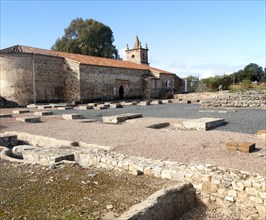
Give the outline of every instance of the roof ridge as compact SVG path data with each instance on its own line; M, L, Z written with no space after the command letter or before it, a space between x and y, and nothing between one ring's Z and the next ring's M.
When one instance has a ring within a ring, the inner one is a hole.
M14 46L0 50L0 54L13 53L26 53L35 54L46 55L50 56L59 57L76 61L82 64L86 64L100 66L116 67L121 68L140 69L145 70L156 71L161 73L172 74L172 73L162 70L149 66L132 62L131 62L127 60L116 60L109 58L99 57L87 55L64 52L58 51L39 48L21 45L14 45Z

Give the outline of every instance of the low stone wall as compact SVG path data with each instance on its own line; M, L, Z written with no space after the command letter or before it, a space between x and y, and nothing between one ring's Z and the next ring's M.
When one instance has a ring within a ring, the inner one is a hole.
M253 173L244 172L208 164L204 165L192 164L186 165L177 162L156 160L148 159L121 154L103 149L97 147L89 144L66 141L64 144L61 140L55 143L53 138L40 137L42 138L37 142L38 137L33 135L28 135L24 133L18 133L18 139L21 141L26 141L37 144L45 149L45 146L50 144L54 146L76 146L73 151L75 161L83 167L95 166L101 168L108 169L123 170L131 173L135 175L143 174L153 176L160 178L166 178L183 182L190 182L196 190L199 197L205 204L215 206L219 212L232 215L239 219L265 219L266 215L266 177ZM5 143L7 137L2 137ZM10 132L13 136L16 132ZM32 139L35 141L28 141Z
M117 220L148 220L146 219L159 220L165 219L172 220L177 219L186 212L195 207L197 201L195 191L192 185L188 183L184 183L179 185L158 191L152 195L144 201L131 207L128 211L120 216Z
M225 95L219 96L213 99L203 101L202 103L202 107L236 107L253 108L257 108L266 107L266 90L262 90L264 91L252 91L227 95Z
M266 215L265 207L266 203L266 178L257 174L253 174L236 170L219 167L212 165L201 165L191 164L187 166L181 163L168 161L153 160L119 154L98 149L93 149L89 151L79 152L75 153L75 159L82 167L88 167L93 165L98 167L107 169L126 170L136 175L141 174L149 175L162 178L166 178L181 181L188 181L193 185L202 201L206 204L217 206L218 210L223 213L233 215L238 219L263 219Z

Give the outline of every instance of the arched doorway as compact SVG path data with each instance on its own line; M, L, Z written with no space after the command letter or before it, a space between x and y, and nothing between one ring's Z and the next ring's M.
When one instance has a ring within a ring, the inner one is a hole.
M124 90L123 86L120 86L119 89L118 94L119 92L119 97L120 101L122 99L124 99Z

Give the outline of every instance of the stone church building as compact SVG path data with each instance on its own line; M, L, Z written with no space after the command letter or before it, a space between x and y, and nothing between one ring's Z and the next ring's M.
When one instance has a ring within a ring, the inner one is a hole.
M126 53L127 60L117 60L48 50L18 45L0 50L0 55L1 59L0 64L1 69L0 88L0 95L9 100L22 104L57 100L60 101L67 101L86 102L94 100L110 100L134 98L143 98L147 99L154 98L161 98L168 94L180 90L183 81L173 73L149 66L148 57L148 47L143 48L137 36L132 49L127 48Z

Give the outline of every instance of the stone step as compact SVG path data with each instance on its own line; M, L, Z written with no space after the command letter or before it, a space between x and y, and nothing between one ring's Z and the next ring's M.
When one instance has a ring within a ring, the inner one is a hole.
M127 113L125 114L116 115L112 116L108 116L102 117L103 121L103 123L118 124L130 119L138 118L142 117L142 114L138 113Z
M34 112L34 115L39 116L44 116L53 115L53 112L51 111L45 111L41 112Z
M16 114L29 113L30 113L30 110L13 110L13 113Z
M19 121L27 123L36 123L41 122L41 121L40 117L19 117L15 119L17 120L15 121Z
M211 129L222 125L226 123L225 122L224 118L202 118L198 119L194 119L186 121L183 122L183 124L184 128L189 129L202 130L206 131Z
M64 114L62 115L63 119L68 120L83 119L84 118L83 115L79 114Z

